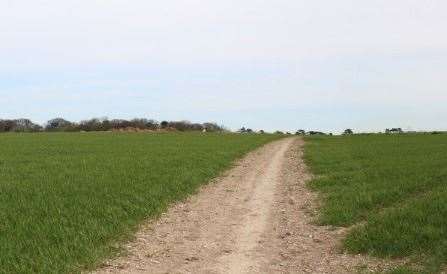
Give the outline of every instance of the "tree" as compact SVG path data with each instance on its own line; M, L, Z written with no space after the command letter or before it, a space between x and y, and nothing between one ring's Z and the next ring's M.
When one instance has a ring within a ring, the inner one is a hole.
M392 131L393 131L400 134L404 132L403 131L402 128L393 128Z
M50 120L46 123L45 128L48 131L64 131L70 128L73 128L74 126L75 125L71 122L62 118L55 118Z
M97 118L91 118L93 119L81 121L79 125L80 130L85 131L102 131L106 130L103 126L102 120L101 120Z
M160 124L154 120L143 118L136 118L131 120L117 119L110 120L106 117L101 118L95 118L75 123L62 118L55 118L48 121L45 125L45 131L103 131L127 129L156 130L160 128L172 128L181 131L198 131L217 132L228 131L224 127L212 122L200 123L192 123L188 121L164 121ZM0 120L0 132L19 131L23 132L34 131L41 131L42 127L34 123L28 119L6 120ZM243 128L245 131L252 132L252 130Z
M245 127L243 127L237 131L240 133L246 133L246 131L247 131Z
M190 130L197 131L203 131L207 132L212 131L212 126L209 126L209 130L206 125L203 125L198 123L194 123L190 125Z
M394 128L388 129L388 127L385 131L386 134L397 134L395 133L399 134L403 133L403 132L402 128Z
M301 129L297 131L296 131L295 135L305 135L306 133L306 131L302 129Z
M309 131L308 134L311 135L327 135L325 133L318 131Z
M114 119L110 121L111 128L116 130L125 128L130 127L130 122L126 120L120 119Z
M34 123L30 120L21 118L23 119L19 119L15 120L15 131L24 132L34 132L42 130L42 128L41 126Z
M169 123L170 122L164 121L163 120L160 124L161 128L164 129L168 127Z
M346 129L343 134L346 135L352 135L354 133L352 129Z
M106 118L105 117L102 121L102 123L101 127L103 131L109 131L113 128L112 127L111 121Z
M187 131L191 126L190 127L191 123L188 121L172 121L170 122L169 123L169 127L181 131Z
M41 131L42 127L41 126L34 123L30 120L21 118L22 119L10 120L0 120L0 132L13 132L11 131L18 132L30 132Z
M203 128L206 129L207 132L221 132L225 131L225 128L222 126L212 122L207 122L203 124Z
M0 120L0 132L7 132L11 130L9 129L11 129L13 125L12 125L10 120Z

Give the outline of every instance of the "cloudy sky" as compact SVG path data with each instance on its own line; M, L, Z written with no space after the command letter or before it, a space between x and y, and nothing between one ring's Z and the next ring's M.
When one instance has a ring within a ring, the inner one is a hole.
M214 121L234 129L242 126L270 130L316 129L337 132L349 127L362 131L396 127L416 129L447 129L447 1L443 0L312 0L166 0L162 1L132 0L32 0L0 0L0 118L26 117L38 122L61 116L75 121L93 117L127 118L138 117L175 120Z

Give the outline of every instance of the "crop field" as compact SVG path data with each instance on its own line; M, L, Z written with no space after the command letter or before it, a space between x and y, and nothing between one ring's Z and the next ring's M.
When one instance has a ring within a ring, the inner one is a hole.
M249 151L278 137L273 135L248 135L226 134L166 133L151 134L141 133L43 133L39 134L0 134L0 273L58 273L77 272L95 267L103 259L119 251L119 244L128 239L144 219L156 216L165 210L170 203L183 198L230 166L234 160Z
M395 269L395 273L413 273L413 271L427 273L436 273L444 269L447 258L447 135L379 135L361 136L329 137L307 137L306 160L316 177L309 185L320 193L323 202L320 219L322 224L348 227L356 224L344 241L344 248L353 253L364 253L386 258L406 258L406 266Z

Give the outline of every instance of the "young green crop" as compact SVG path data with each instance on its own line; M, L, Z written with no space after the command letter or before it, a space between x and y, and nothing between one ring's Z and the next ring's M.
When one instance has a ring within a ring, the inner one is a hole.
M199 134L166 133L162 134L132 133L56 133L52 134L4 134L0 136L0 273L59 273L76 272L93 267L104 258L117 252L117 244L128 238L142 220L159 215L172 201L182 199L232 164L234 160L249 151L278 137L273 135Z
M346 249L356 253L361 252L383 257L409 257L424 263L425 271L432 273L438 271L447 258L447 135L371 135L365 136L324 137L307 138L306 159L316 177L309 185L321 193L324 204L322 208L320 221L325 224L348 226L361 222L365 223L352 230L344 242Z

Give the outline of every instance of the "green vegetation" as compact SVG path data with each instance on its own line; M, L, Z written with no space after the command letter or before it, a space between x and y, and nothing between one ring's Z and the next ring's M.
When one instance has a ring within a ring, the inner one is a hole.
M358 224L346 238L344 244L347 250L357 253L365 253L386 258L407 257L424 268L423 272L432 273L438 272L447 258L447 135L377 135L363 136L328 137L307 137L306 159L316 177L309 185L321 193L323 204L321 211L321 223L326 224L344 226ZM401 268L394 273L409 273L408 268Z
M117 244L129 238L143 219L159 215L172 201L182 199L223 170L229 167L236 158L265 143L279 137L272 135L257 135L174 133L76 133L0 134L0 273L59 273L76 272L93 267L104 258L118 252Z

